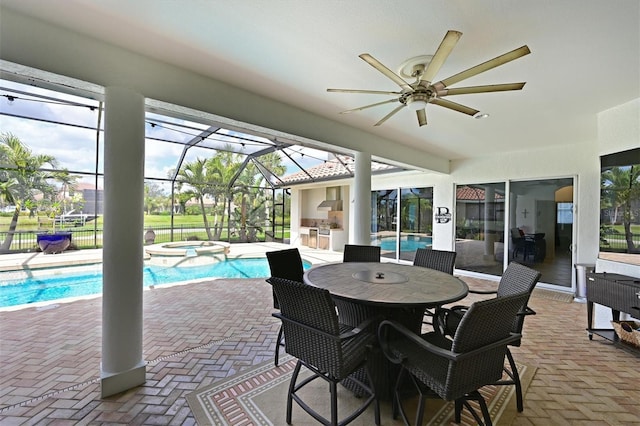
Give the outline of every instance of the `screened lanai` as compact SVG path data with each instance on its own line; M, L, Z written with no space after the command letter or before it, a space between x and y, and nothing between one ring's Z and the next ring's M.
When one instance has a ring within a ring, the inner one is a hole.
M275 241L286 242L290 234L290 186L354 177L353 154L317 148L311 141L153 100L147 98L145 107L144 226L140 233L153 230L156 242L184 240L218 240L232 242ZM6 71L8 64L4 63L4 79L0 79L0 114L3 152L0 170L3 185L0 200L0 237L4 252L29 251L35 247L36 233L64 230L72 232L74 246L78 248L101 248L103 202L104 146L104 95L101 87L78 81L56 81L57 76L37 77L23 71L15 74ZM389 164L373 161L371 166L372 174L386 173L403 170ZM23 164L18 161L18 146L22 151ZM8 140L13 140L13 148L8 148Z

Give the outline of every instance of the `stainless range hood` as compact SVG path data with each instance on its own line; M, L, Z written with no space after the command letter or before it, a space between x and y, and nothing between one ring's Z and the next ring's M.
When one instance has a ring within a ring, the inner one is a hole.
M318 205L317 209L319 210L338 211L342 211L342 200L324 200Z

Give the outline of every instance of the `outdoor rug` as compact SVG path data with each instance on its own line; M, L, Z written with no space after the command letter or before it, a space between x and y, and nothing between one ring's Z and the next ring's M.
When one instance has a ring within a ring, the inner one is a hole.
M285 416L287 391L295 360L288 356L281 361L280 367L274 367L272 361L266 362L210 385L191 392L186 398L198 425L248 426L269 425L277 426L286 425ZM515 386L487 386L480 390L487 402L494 425L510 424L517 413L515 401ZM323 379L317 379L298 392L315 409L323 415L328 416L329 410L329 386ZM428 398L426 402L425 417L428 425L453 425L453 403ZM339 386L338 405L341 419L353 407L362 402L349 391ZM316 425L319 423L293 402L292 425ZM400 417L396 420L391 419L391 403L381 402L381 425L403 425ZM525 394L535 372L535 368L522 365L518 365ZM373 405L369 409L349 425L368 426L374 424ZM462 425L476 425L473 418L465 408L462 413ZM415 419L415 404L409 401L405 407L412 424Z

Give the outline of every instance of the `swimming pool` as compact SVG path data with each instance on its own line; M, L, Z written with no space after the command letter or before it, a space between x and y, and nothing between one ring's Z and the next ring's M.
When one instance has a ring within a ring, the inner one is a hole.
M50 275L35 276L27 278L11 278L15 273L0 273L0 308L67 298L101 294L102 290L102 276L101 265L96 265L89 270L85 267L69 267L52 270ZM151 265L145 265L143 273L144 287L157 286L180 282L209 278L266 278L270 276L270 270L266 258L240 258L229 259L208 265L183 267L163 267ZM306 270L312 265L304 260L303 265Z
M415 251L419 248L423 248L428 247L432 245L432 237L408 236L401 238L400 243L400 251ZM373 242L374 245L379 245L383 251L396 251L396 237L384 237L374 241Z

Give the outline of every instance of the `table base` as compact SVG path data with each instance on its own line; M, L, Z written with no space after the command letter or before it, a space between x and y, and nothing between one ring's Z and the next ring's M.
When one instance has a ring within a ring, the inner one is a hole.
M377 333L378 326L384 319L398 322L417 334L421 332L424 308L416 308L400 307L396 308L358 304L342 300L335 300L341 322L355 327L369 318L375 318L371 325L371 332ZM378 398L384 400L393 400L393 389L399 370L399 366L392 363L385 357L380 347L376 344L369 353L368 361L375 391ZM358 385L347 378L341 383L348 389L358 395L363 393ZM364 369L360 369L354 373L355 377L363 382L368 383Z

